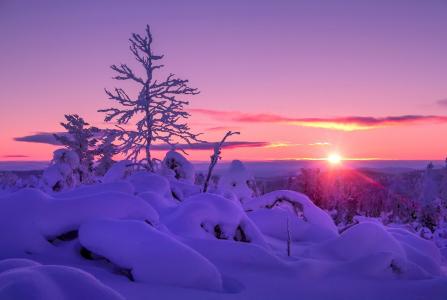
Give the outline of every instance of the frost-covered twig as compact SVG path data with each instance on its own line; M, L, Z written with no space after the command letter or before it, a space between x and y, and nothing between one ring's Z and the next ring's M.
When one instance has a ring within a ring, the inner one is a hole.
M211 178L213 170L219 159L221 159L221 150L224 144L226 139L232 135L239 135L240 133L241 132L236 132L228 131L221 141L215 145L213 155L211 155L210 165L209 166L207 176L205 180L204 185L203 192L207 192L209 184L209 182Z

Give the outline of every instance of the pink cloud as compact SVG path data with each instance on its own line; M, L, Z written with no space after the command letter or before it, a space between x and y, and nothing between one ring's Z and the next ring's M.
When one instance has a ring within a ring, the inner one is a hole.
M422 124L447 123L447 116L419 115L404 115L398 116L376 117L352 116L328 118L295 118L272 114L265 113L257 114L246 113L230 111L224 111L205 109L191 109L190 112L210 116L214 118L236 122L251 123L274 123L287 124L297 126L312 127L329 129L347 131L365 130L384 127L395 126Z

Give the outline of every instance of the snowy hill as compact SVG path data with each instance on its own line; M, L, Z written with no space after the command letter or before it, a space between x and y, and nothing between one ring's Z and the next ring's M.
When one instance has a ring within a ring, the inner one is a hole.
M225 181L212 187L209 193L201 193L201 187L191 181L192 170L187 161L181 160L182 164L166 161L167 168L157 174L139 171L129 171L118 164L94 184L76 186L59 192L43 191L31 187L0 194L0 299L276 299L396 299L446 299L447 284L445 248L441 249L405 224L383 224L376 218L359 218L348 227L339 230L328 212L321 209L306 195L288 190L276 191L260 196L252 188L249 171L239 162L222 173Z

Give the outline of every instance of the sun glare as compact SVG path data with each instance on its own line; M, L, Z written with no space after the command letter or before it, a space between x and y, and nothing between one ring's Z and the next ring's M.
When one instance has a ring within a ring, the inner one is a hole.
M341 163L342 159L342 158L339 154L335 153L333 153L328 156L327 161L332 165L337 165Z

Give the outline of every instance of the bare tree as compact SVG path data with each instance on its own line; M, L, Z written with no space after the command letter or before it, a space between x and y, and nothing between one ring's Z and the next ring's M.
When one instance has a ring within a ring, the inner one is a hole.
M143 166L150 171L154 170L153 161L151 155L151 143L158 141L174 146L180 141L188 143L199 141L198 134L191 133L188 125L183 121L190 116L183 108L190 103L176 98L191 95L196 95L200 92L195 88L190 87L187 80L177 78L174 74L170 74L164 79L160 81L155 79L155 71L165 66L158 63L164 56L153 54L152 45L153 39L148 24L144 35L132 34L130 40L130 50L136 59L144 68L143 76L139 76L126 64L114 65L110 66L117 74L113 79L120 80L130 80L141 88L136 98L131 98L122 88L115 88L114 91L105 90L109 98L121 104L122 108L111 108L99 110L106 113L105 122L115 120L121 133L118 138L120 150L131 160L135 163ZM139 118L133 130L122 127L134 118ZM143 149L146 157L140 160L139 155Z
M210 178L211 180L213 170L219 159L220 161L221 157L221 150L227 138L233 135L238 135L241 133L237 132L228 131L221 141L220 142L216 144L213 155L211 155L211 159L206 178L204 184L203 192L207 192L209 184Z

